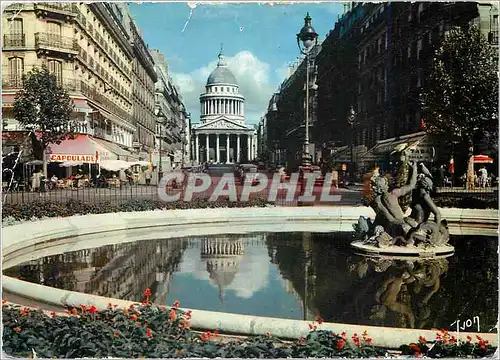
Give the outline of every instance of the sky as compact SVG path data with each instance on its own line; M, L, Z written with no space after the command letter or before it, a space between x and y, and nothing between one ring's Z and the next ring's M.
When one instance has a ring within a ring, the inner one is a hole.
M245 120L247 124L257 124L266 111L269 100L287 74L287 65L296 60L300 54L296 40L296 35L304 24L304 17L308 11L312 18L312 24L322 41L333 27L343 9L342 3L327 2L319 3L277 4L273 5L253 3L230 4L224 3L201 4L189 3L147 3L129 3L129 7L146 43L153 49L158 49L164 53L174 82L180 89L187 111L191 113L193 123L198 123L200 114L199 95L203 92L207 77L216 66L218 54L222 44L229 67L233 72L240 87L240 91L245 97Z

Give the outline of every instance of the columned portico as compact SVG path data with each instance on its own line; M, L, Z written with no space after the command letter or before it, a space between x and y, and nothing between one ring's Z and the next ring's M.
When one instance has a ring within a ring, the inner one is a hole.
M198 164L210 162L223 163L243 163L252 161L255 157L251 139L255 136L255 130L251 127L246 125L244 119L244 97L239 91L239 87L234 76L227 66L226 60L221 50L217 67L210 75L207 80L205 93L200 95L200 107L202 111L199 124L192 129L195 136L195 158ZM203 137L206 145L200 148L200 140L203 145Z

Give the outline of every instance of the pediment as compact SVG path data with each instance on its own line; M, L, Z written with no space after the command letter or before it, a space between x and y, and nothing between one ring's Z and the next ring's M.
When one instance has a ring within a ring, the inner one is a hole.
M205 124L200 125L197 129L198 130L251 130L246 126L233 121L226 118L219 118L214 120L213 120Z

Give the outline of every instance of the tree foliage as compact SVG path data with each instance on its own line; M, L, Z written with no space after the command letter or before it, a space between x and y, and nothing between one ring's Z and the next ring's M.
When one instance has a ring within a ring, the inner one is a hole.
M71 118L71 114L74 106L73 101L65 90L58 84L56 76L50 72L45 66L40 69L35 68L23 77L23 88L16 94L13 109L16 120L28 130L33 130L39 132L37 137L32 136L39 143L34 145L38 158L47 147L51 143L59 144L64 140L72 137L75 127L75 123Z
M498 138L498 68L496 62L497 55L486 39L475 25L459 28L454 28L448 33L434 56L429 77L421 97L422 112L426 121L426 128L429 133L445 141L462 141L471 145L476 137L483 135L492 140Z

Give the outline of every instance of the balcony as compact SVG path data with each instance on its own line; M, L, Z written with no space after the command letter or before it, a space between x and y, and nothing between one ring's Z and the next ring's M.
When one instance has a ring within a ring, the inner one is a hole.
M78 14L73 10L75 10L71 3L66 3L52 2L50 3L35 3L34 6L36 15L42 17L47 17L59 19L70 20Z
M63 53L71 56L75 56L79 54L79 46L76 39L48 33L40 32L35 34L35 48L39 51L44 51L48 53Z
M5 90L15 90L22 89L23 87L23 81L21 77L17 77L12 78L2 79L2 88Z
M24 33L16 33L14 34L5 34L3 40L3 48L4 50L13 49L18 49L26 47L26 43L25 39L26 37Z

